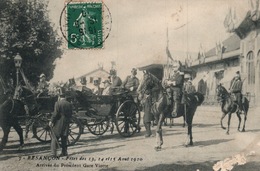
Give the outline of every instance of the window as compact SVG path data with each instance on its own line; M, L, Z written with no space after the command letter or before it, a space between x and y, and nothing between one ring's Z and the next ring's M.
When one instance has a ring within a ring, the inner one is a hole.
M255 74L254 59L254 55L252 51L250 51L247 55L246 59L247 61L246 60L247 71L246 69L247 75L248 85L252 85L255 84Z

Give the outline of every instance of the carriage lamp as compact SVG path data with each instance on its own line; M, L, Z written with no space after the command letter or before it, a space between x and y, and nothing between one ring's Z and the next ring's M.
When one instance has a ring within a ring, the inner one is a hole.
M14 61L16 69L16 83L17 87L19 83L19 70L21 67L22 62L22 58L19 54L18 52L14 59Z

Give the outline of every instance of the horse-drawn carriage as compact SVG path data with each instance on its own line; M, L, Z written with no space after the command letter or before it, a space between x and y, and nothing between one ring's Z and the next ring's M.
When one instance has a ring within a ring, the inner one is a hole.
M119 89L110 95L87 95L80 91L75 91L76 95L76 99L78 103L78 106L76 110L77 114L77 118L81 121L82 125L85 125L90 132L95 135L102 135L107 131L110 126L112 134L114 127L114 123L117 130L120 135L124 137L129 137L140 130L140 113L139 106L136 100L136 96L123 89Z
M32 131L33 137L42 142L50 142L51 138L51 128L49 127L49 123L51 116L51 114L54 110L54 105L58 98L58 96L49 96L39 97L34 94L31 90L24 86L17 86L15 92L14 99L10 98L5 101L1 106L0 111L0 124L4 132L4 136L0 145L0 151L4 147L7 142L7 138L12 125L17 132L20 138L20 143L22 147L23 143L23 131L20 125L25 125L25 137L27 138L30 130ZM79 139L81 134L81 124L78 119L74 115L71 120L69 127L68 145L72 145L76 143Z

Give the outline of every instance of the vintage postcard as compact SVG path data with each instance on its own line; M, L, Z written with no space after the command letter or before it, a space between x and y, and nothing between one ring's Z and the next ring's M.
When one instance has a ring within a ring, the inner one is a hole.
M0 38L0 171L83 170L111 170L115 171L134 170L155 171L159 170L170 171L236 171L240 170L257 171L260 167L259 105L260 93L260 17L259 0L120 0L6 0L0 2Z

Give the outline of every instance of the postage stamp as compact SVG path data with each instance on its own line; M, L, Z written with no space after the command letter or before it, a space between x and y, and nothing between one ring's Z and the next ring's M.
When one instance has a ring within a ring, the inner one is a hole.
M103 46L103 24L102 20L103 16L103 6L102 2L75 2L71 3L68 3L66 7L67 13L66 17L67 23L67 36L66 38L68 42L67 48L69 49L73 49L77 48L81 49L98 48L102 48Z

